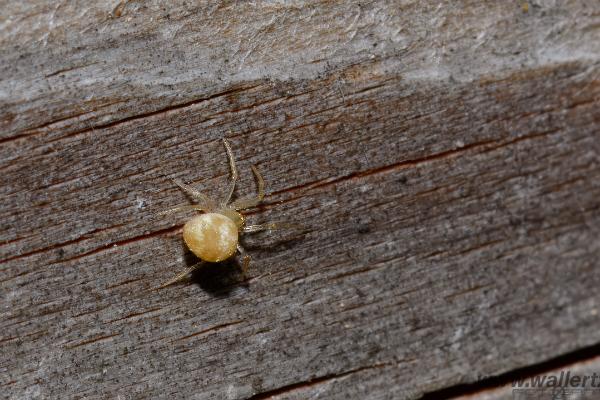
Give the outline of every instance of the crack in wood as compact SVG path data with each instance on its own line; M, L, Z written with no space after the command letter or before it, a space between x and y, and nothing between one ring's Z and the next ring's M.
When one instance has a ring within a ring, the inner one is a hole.
M90 344L96 343L108 340L112 338L120 335L120 333L115 333L113 334L105 335L97 337L74 344L64 344L65 348L70 349L72 349Z
M114 242L111 242L99 247L73 257L59 260L50 263L47 265L51 265L75 260L86 256L91 255L110 248L128 244L137 241L162 235L168 233L174 232L180 229L182 225L179 225L163 229L145 234ZM60 243L44 248L8 258L0 261L3 263L23 258L53 250L70 245L75 244L93 237L94 236L84 236L65 242ZM17 275L18 277L34 271L30 271ZM109 228L104 228L102 230L111 229ZM7 279L10 280L17 276Z
M34 332L18 336L4 338L0 338L0 343L4 343L16 340L20 340L21 339L39 334L46 334L49 332L46 330L39 330Z
M448 300L474 292L487 288L495 286L493 282L488 284L482 284L467 288L458 292L453 293L444 297L444 298Z
M84 64L82 65L78 65L67 67L45 75L45 78L49 78L60 74L78 69L85 68L85 67L97 64L97 63L93 62L95 63Z
M147 314L157 311L161 310L164 308L162 307L156 307L158 308L153 308L151 309L138 312L131 313L125 316L115 319L106 322L108 323L112 323L129 319Z
M197 105L214 99L235 93L253 89L260 86L260 84L245 86L235 85L228 89L204 97L198 98L182 103L173 105L142 114L138 114L123 118L108 123L92 126L69 133L65 135L50 139L45 143L50 143L93 131L110 128L129 122L151 117ZM51 121L38 127L30 129L38 129L34 132L29 131L6 138L0 139L0 144L20 139L41 133L39 130L46 126L49 126L55 123L74 118L92 111L88 111L81 114L71 115Z
M236 320L238 321L234 321L222 324L217 325L182 337L178 338L172 340L171 343L174 343L182 341L189 338L213 332L216 332L225 328L243 323L244 322L246 322L242 320Z
M191 100L190 101L165 107L157 110L141 114L137 114L108 123L95 126L84 129L62 136L49 140L48 143L50 143L69 138L85 133L96 130L110 128L129 122L156 116L174 111L183 109L197 105L221 97L253 89L262 85L260 84L246 86L240 85L235 85L228 89L203 97Z
M287 394L291 392L306 390L318 385L326 384L335 380L344 378L353 374L371 370L392 367L399 365L401 363L414 361L413 358L396 362L385 362L357 368L346 371L326 375L300 382L290 384L274 389L256 394L248 398L247 400L264 400L273 398L280 395Z

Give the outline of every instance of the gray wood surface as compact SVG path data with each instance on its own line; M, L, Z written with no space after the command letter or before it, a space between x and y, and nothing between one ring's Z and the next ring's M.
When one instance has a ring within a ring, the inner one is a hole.
M600 4L596 1L462 1L285 2L82 2L3 2L0 23L0 296L0 396L11 399L389 399L412 398L524 367L600 343L600 271ZM229 137L242 175L237 194L255 193L249 166L255 163L266 178L268 195L262 206L248 214L251 222L286 221L304 224L306 229L247 235L243 241L254 259L245 282L234 263L210 266L196 273L190 283L152 290L194 261L182 244L181 228L189 214L159 218L157 212L187 200L169 179L180 178L216 196L225 189L228 173L221 137Z

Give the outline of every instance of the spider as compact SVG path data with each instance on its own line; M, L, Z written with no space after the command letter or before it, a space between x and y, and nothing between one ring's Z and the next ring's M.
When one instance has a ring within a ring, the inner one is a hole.
M173 179L174 183L188 195L197 202L196 204L179 206L159 213L159 215L166 215L182 211L199 211L203 213L192 217L183 227L183 239L187 246L201 261L191 266L160 286L162 288L184 280L188 274L199 268L206 262L220 262L230 258L238 251L243 258L242 271L244 277L250 262L250 257L239 242L239 233L247 233L284 228L292 224L272 223L253 225L246 225L246 218L239 212L256 206L264 199L264 181L256 166L250 165L257 182L258 192L256 196L244 197L230 202L234 191L238 175L231 147L227 140L223 139L231 171L231 181L228 189L222 201L215 201L199 191L177 179Z

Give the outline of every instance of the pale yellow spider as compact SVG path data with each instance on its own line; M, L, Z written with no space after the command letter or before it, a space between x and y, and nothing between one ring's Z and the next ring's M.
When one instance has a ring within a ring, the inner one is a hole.
M258 195L238 199L230 203L238 176L235 162L230 145L227 140L223 139L231 170L231 182L225 197L221 202L217 202L195 189L179 180L172 181L197 202L197 204L180 206L160 213L159 215L166 215L181 211L200 211L204 213L195 216L186 223L183 228L183 239L188 247L201 261L183 271L170 280L164 283L160 288L173 284L182 280L189 274L200 267L205 262L219 262L230 258L238 251L243 258L242 270L244 276L250 261L250 257L239 243L239 234L281 228L292 225L288 224L274 223L255 225L246 225L245 217L239 211L257 206L262 200L264 196L264 180L257 169L253 164L251 167L257 181L258 189Z

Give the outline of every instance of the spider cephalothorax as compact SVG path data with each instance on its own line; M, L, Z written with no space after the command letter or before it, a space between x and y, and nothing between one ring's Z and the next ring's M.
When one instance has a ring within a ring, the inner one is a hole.
M198 203L181 206L162 212L161 215L169 214L180 211L199 211L203 213L195 216L186 223L183 228L183 235L184 241L188 247L201 261L185 270L167 282L162 285L162 287L172 284L184 279L188 274L201 266L203 262L219 262L230 258L238 251L243 258L242 270L244 274L249 264L250 257L239 243L239 234L243 232L254 232L275 229L284 225L273 223L254 225L246 225L245 217L239 211L254 207L260 203L264 196L264 180L255 166L251 166L258 185L258 195L246 197L230 202L238 176L231 148L227 140L223 139L231 169L231 182L225 197L221 202L216 202L194 188L178 180L173 182Z

